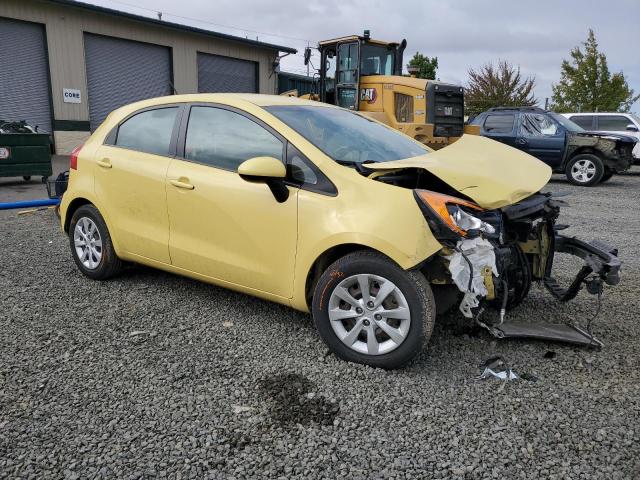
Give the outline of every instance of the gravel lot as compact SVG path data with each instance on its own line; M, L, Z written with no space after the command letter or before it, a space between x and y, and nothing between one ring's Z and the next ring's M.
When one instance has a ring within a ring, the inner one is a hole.
M439 320L428 349L407 369L391 372L341 362L328 353L307 316L280 306L190 280L137 266L111 282L95 283L81 276L71 259L66 238L60 233L52 210L20 216L14 211L0 213L0 477L213 478L490 478L627 479L640 477L640 365L639 339L640 257L640 170L593 189L579 189L559 178L551 182L548 189L573 193L560 221L571 224L570 233L601 239L619 247L625 264L621 285L605 290L602 311L592 327L606 347L598 352L543 342L505 340L497 342L485 332L462 328L455 314ZM585 323L595 310L595 298L583 292L574 302L562 306L538 287L509 318ZM497 380L475 381L480 363L493 354L503 354L518 372L537 376L539 380L504 383ZM546 351L555 351L555 359L544 358Z

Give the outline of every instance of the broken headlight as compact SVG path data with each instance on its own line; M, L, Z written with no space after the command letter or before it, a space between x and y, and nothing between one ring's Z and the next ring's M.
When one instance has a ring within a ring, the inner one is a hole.
M472 231L494 234L496 228L469 212L483 212L482 208L472 202L459 198L427 190L415 190L414 193L429 225L435 236L440 239L457 239L461 236L466 237Z
M454 224L464 231L475 230L481 231L488 234L492 234L495 233L495 228L491 225L465 211L459 205L448 205L447 209Z

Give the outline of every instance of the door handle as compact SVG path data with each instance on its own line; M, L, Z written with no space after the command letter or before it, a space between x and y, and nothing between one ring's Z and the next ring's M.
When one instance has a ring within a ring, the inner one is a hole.
M112 165L110 159L106 158L104 158L98 161L97 162L98 166L108 169L112 168Z
M170 180L170 183L176 187L183 189L192 190L195 188L194 185L188 182L188 179L184 178L182 178L177 180L175 179Z
M527 141L526 140L522 138L518 138L516 141L517 144L523 146L527 145Z

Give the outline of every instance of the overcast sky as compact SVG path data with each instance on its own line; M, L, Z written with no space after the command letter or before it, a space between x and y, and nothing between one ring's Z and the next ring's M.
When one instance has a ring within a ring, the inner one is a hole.
M308 41L313 46L319 40L351 34L358 34L369 28L374 38L399 41L405 37L408 43L404 63L417 51L429 56L437 56L439 61L438 76L440 80L466 84L468 67L476 68L489 61L504 59L520 66L522 73L536 77L536 96L541 104L552 94L551 83L559 81L561 60L569 57L569 50L586 39L589 28L593 28L601 49L607 56L611 72L623 71L631 88L640 93L640 2L636 0L565 0L502 1L492 0L394 0L324 0L320 1L290 0L269 1L247 0L219 1L199 0L84 0L89 3L148 16L155 16L153 12L163 11L163 19L246 37L297 48L300 52L283 60L281 69L298 73L306 72L301 54ZM635 112L640 111L640 102L632 107Z

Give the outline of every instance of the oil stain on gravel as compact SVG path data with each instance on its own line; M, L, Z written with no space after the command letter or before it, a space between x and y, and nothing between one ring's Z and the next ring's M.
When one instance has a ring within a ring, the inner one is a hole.
M267 395L269 403L269 414L277 422L283 425L293 425L297 424L306 425L313 423L324 425L332 425L335 418L339 411L338 403L327 399L323 396L314 393L315 385L306 378L297 374L289 373L278 375L270 376L262 380L260 384L261 390Z

